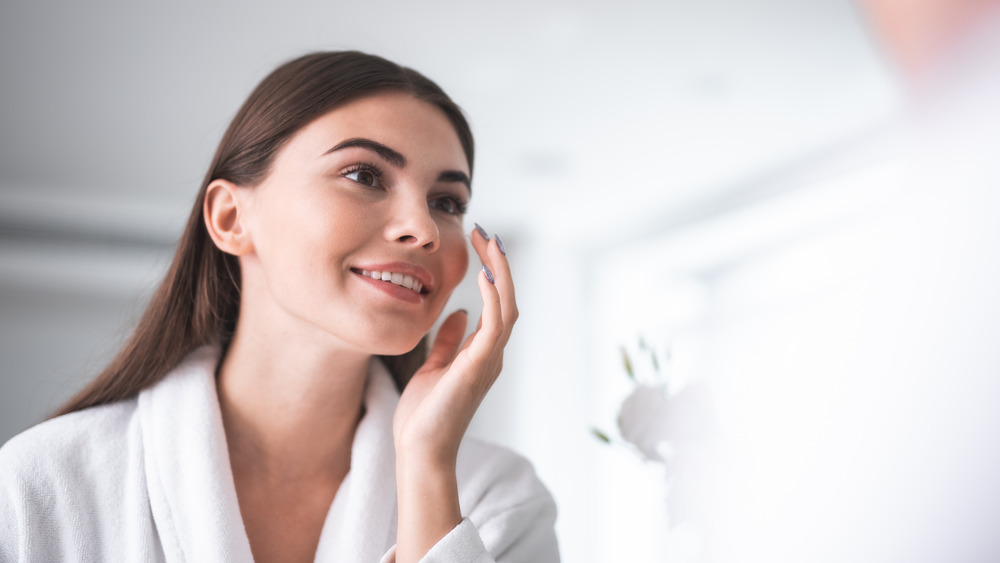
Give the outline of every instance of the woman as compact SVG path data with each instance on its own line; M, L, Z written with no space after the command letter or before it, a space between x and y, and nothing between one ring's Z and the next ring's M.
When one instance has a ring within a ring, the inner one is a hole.
M462 216L471 191L473 137L459 109L431 80L383 59L355 52L309 54L279 67L256 88L229 126L202 186L171 268L127 345L104 373L59 411L59 416L12 439L0 452L0 560L341 561L557 561L552 500L527 463L515 454L462 437L475 411L500 371L504 348L517 315L512 281L502 242L477 226L469 237L483 267L477 281L484 305L478 328L463 342L468 315L460 310L446 317L425 362L423 340L468 267Z

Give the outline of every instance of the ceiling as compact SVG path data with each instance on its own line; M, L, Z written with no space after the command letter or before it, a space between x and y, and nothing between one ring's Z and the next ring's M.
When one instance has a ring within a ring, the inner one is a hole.
M118 0L66 2L13 0L0 4L0 202L21 215L66 222L79 201L87 203L87 215L75 219L96 228L168 230L181 223L224 127L255 83L282 61L312 50L352 48L372 52L418 69L440 83L467 112L477 137L476 190L470 217L495 229L583 245L639 223L654 223L663 211L729 193L746 179L833 146L891 116L900 102L896 85L851 2L843 0L740 0L584 2L509 2L489 5L444 0L416 3L393 2L243 1L149 3Z

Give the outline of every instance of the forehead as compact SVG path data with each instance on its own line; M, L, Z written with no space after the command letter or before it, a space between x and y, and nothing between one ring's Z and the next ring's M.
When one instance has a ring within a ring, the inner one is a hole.
M411 162L469 172L464 150L452 123L440 108L406 93L396 92L386 92L363 97L338 106L309 123L290 140L288 145L325 151L345 139L364 138L379 142L403 154Z

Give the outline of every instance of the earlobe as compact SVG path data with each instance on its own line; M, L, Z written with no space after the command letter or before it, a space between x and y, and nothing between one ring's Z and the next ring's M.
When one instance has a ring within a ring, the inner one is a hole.
M217 179L212 181L207 187L203 209L203 214L207 230L215 245L222 251L237 256L245 255L253 250L253 245L248 232L243 223L244 218L241 207L244 203L241 198L240 187L226 180Z

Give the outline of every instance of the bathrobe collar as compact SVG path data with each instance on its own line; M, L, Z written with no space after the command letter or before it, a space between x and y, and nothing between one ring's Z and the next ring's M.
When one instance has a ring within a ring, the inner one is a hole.
M219 361L219 348L205 346L193 352L158 384L140 393L138 401L148 490L155 528L168 561L252 561L252 554L239 509L215 383L215 371ZM324 523L315 561L379 561L394 543L396 518L395 464L392 437L392 419L399 395L382 361L372 359L365 392L365 413L356 430L350 471L338 490Z

